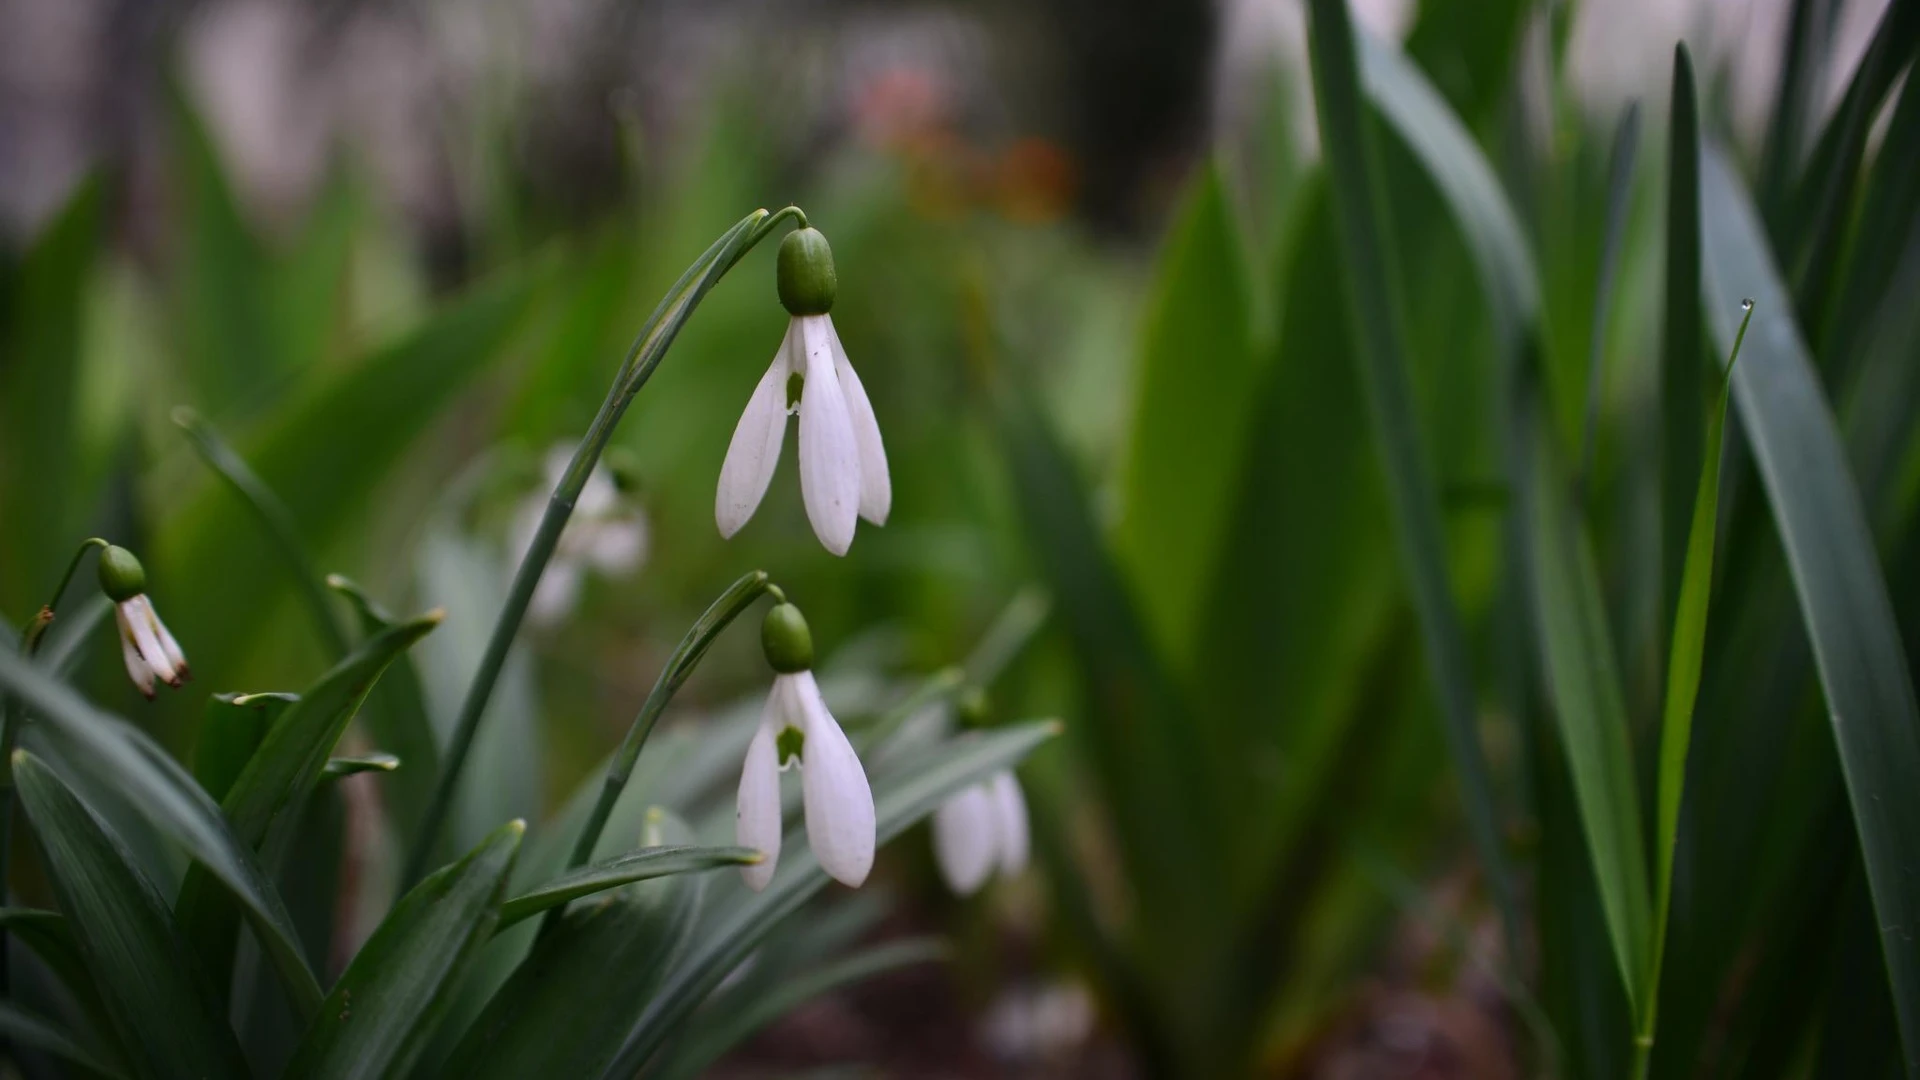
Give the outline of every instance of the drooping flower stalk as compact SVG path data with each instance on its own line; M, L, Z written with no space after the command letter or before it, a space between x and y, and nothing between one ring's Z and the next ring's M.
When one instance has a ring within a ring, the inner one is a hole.
M610 763L601 792L563 868L571 870L588 862L626 785L648 737L672 696L691 674L720 633L765 593L784 604L785 596L764 571L755 570L736 581L714 601L689 630L666 663ZM541 935L547 934L557 923L562 907L551 910L543 921Z
M643 387L698 304L747 251L789 218L806 227L805 214L791 205L775 213L757 209L726 232L686 270L649 317L615 375L612 386L553 491L521 561L457 717L436 784L401 880L404 888L419 881L429 865L478 728L512 644L573 509L615 428L639 390Z

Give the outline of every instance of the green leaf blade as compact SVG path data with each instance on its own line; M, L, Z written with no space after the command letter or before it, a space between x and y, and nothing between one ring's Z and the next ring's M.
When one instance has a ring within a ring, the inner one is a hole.
M1909 1070L1920 1069L1920 951L1913 947L1913 930L1920 918L1920 800L1912 781L1920 772L1920 718L1889 596L1865 515L1813 363L1791 314L1794 309L1747 194L1725 153L1713 148L1703 155L1702 186L1706 264L1705 288L1716 337L1729 346L1736 330L1731 314L1745 297L1754 300L1753 326L1732 379L1735 400L1781 537L1823 688L1865 862Z
M492 933L498 917L500 898L524 833L524 823L515 820L497 830L465 857L427 877L401 900L350 963L297 1047L284 1075L301 1079L404 1076L430 1037L450 987Z
M512 897L503 904L498 928L503 929L531 916L579 898L639 881L730 866L750 865L762 861L762 854L750 848L673 846L641 849L569 871L525 893Z
M15 753L13 765L18 788L76 940L116 1028L129 1047L137 1048L135 1066L150 1076L243 1077L248 1073L240 1048L209 981L185 945L157 888L134 868L124 848L54 773L25 751Z

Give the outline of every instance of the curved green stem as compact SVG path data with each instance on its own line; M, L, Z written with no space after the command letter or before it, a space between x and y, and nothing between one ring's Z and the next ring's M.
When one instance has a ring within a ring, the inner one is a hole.
M579 444L566 471L553 493L528 549L523 556L457 718L439 776L401 882L407 888L423 877L454 795L481 718L532 597L580 493L624 412L658 365L678 333L704 296L746 253L784 220L805 221L805 213L791 206L774 213L758 209L731 228L683 273L649 317L619 368L610 391Z
M784 595L764 571L755 570L737 580L715 600L689 630L667 662L631 724L626 737L610 763L600 795L562 870L570 870L587 863L661 713L721 632L763 594L771 594L784 602ZM553 908L544 919L541 930L543 937L555 925L561 908Z

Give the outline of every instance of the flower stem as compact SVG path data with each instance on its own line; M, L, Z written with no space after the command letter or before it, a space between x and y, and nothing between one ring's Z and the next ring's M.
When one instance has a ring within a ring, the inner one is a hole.
M7 902L11 860L11 838L14 814L15 790L11 764L12 753L18 740L20 727L25 720L21 702L9 694L0 708L0 905ZM79 545L47 603L28 621L20 636L20 655L30 659L37 653L46 631L54 621L56 608L89 549L106 549L110 543L99 537L89 537ZM4 929L0 929L0 998L10 994L10 963L8 939Z
M521 561L460 710L435 787L400 883L404 889L419 881L427 869L482 716L533 595L579 495L624 412L657 367L683 325L710 289L755 245L786 219L805 224L805 214L791 205L779 211L756 210L726 232L686 270L649 317L620 366L608 394L578 446L567 469L553 492L531 543Z
M603 784L602 791L567 860L562 872L588 863L616 803L631 776L644 745L663 710L721 632L763 594L779 593L764 571L755 570L737 580L715 600L689 630L667 662L631 724L626 737L610 763ZM540 932L543 937L556 925L563 906L548 910Z

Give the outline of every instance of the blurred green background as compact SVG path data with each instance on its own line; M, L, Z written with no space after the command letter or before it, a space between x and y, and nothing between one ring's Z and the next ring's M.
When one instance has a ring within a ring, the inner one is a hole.
M0 608L12 626L37 609L79 537L99 532L144 554L154 597L209 691L303 686L330 660L272 543L169 418L196 408L285 500L315 555L395 610L447 609L415 661L443 735L505 590L513 516L541 492L543 457L585 430L634 331L684 267L747 210L798 203L832 242L842 285L833 318L880 416L894 479L893 517L836 560L812 540L789 459L753 521L730 543L713 529L713 487L735 420L784 331L765 244L707 298L613 439L651 533L645 564L629 575L594 575L568 618L525 630L467 776L462 848L508 815L547 816L598 769L689 622L739 573L762 567L789 591L843 670L907 677L959 662L1016 597L1047 598L1044 630L991 690L997 717L1064 716L1068 735L1024 767L1040 858L1033 872L965 902L943 895L919 833L882 854L892 925L949 933L965 945L951 965L814 1003L716 1068L745 1077L864 1059L890 1075L1622 1076L1630 1066L1629 1023L1560 728L1564 711L1507 418L1523 397L1543 434L1517 452L1564 484L1603 605L1585 658L1616 686L1631 797L1651 824L1678 551L1700 458L1663 458L1663 349L1672 339L1670 50L1693 45L1703 131L1740 165L1764 218L1799 319L1876 544L1900 638L1915 636L1919 250L1913 4L1811 0L1356 4L1362 35L1411 63L1366 63L1368 94L1438 111L1370 123L1422 467L1431 485L1484 790L1462 780L1370 404L1354 326L1337 184L1321 163L1303 5L1282 1L914 5L284 0L0 7ZM1657 1075L1899 1075L1900 1040L1821 682L1752 453L1736 430L1723 483L1721 551L1669 933ZM725 636L668 716L681 725L760 692L766 677L750 631ZM90 695L190 754L197 694L140 701L103 645L83 676ZM1474 807L1487 808L1514 893L1507 909L1472 840ZM1503 244L1523 252L1528 312L1488 287ZM1694 324L1699 357L1727 350Z

